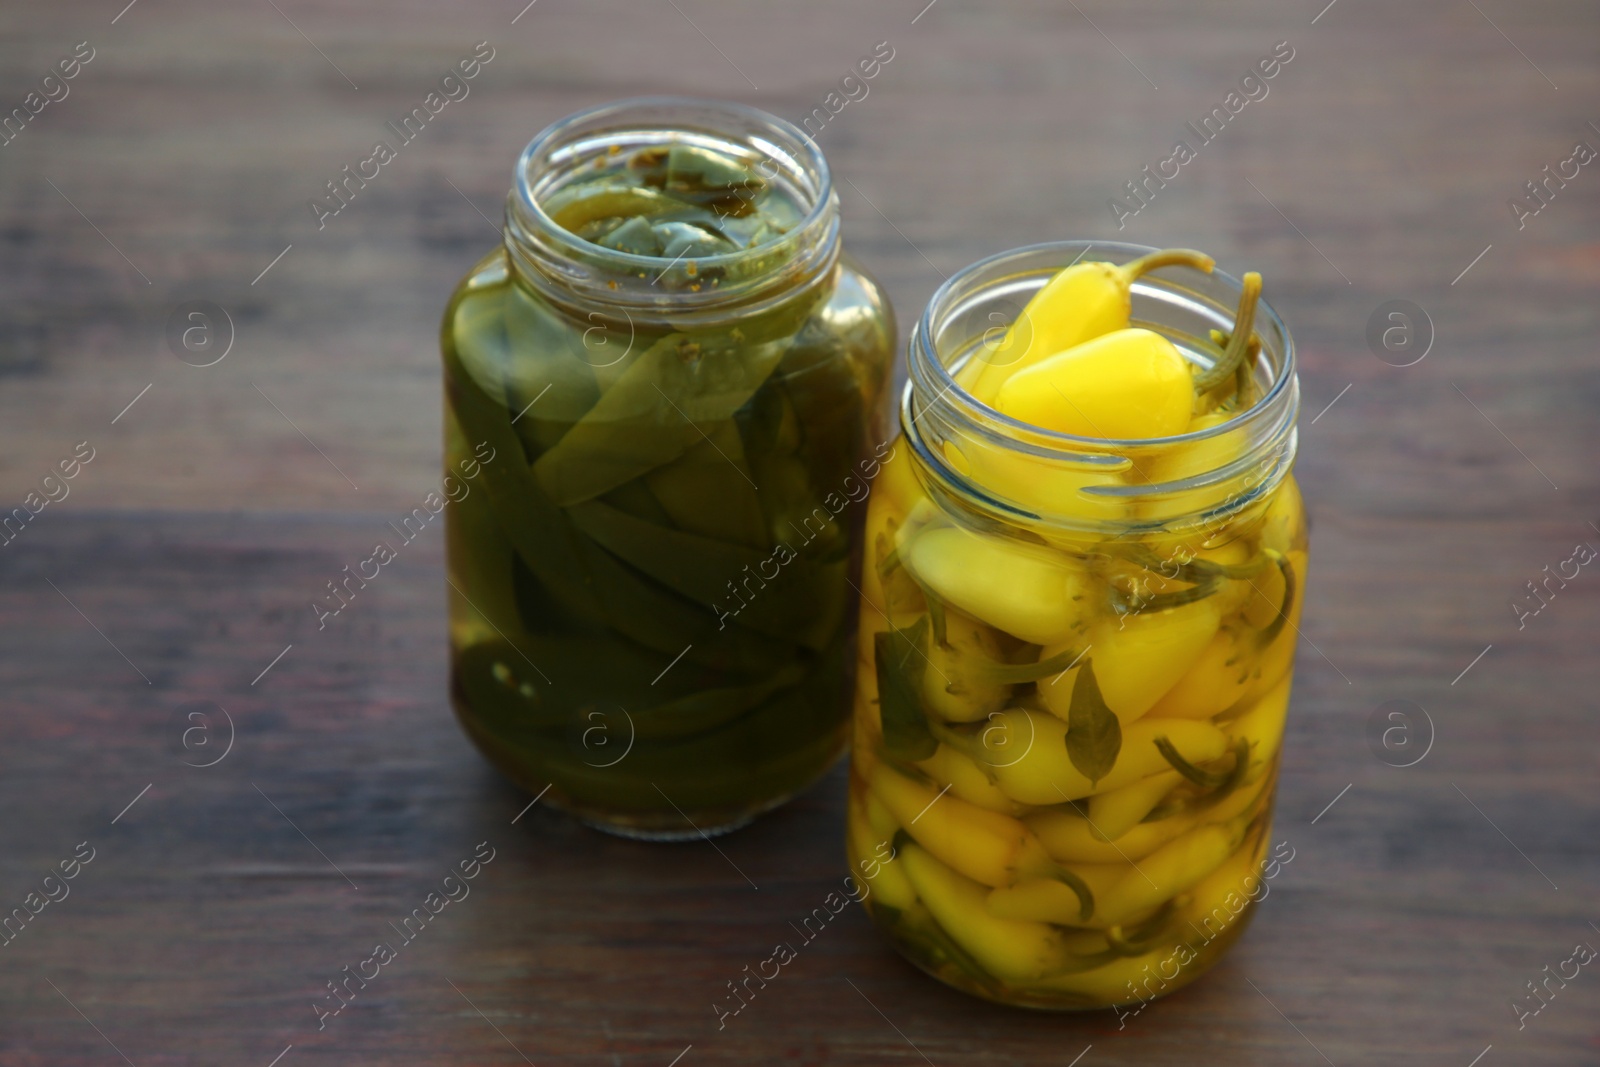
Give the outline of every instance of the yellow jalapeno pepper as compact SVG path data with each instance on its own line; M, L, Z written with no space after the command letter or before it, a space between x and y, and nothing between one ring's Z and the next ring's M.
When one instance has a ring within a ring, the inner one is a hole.
M1058 966L1065 950L1060 933L1048 924L999 918L984 908L988 887L949 868L920 846L905 846L900 860L921 901L946 933L994 977L1006 980L1026 980L1040 978Z
M1215 637L1220 620L1219 606L1210 597L1167 610L1134 613L1095 622L1088 631L1087 648L1104 701L1124 725L1144 715L1192 666ZM1080 666L1038 688L1046 707L1065 721ZM1043 656L1057 654L1073 646L1046 646Z
M1124 265L1093 261L1079 263L1062 270L1036 293L1000 341L985 358L983 369L970 388L980 400L990 401L1011 375L1045 358L1099 336L1128 326L1131 308L1130 289L1134 279L1163 266L1184 265L1210 272L1215 261L1203 253L1182 249L1159 251Z
M1027 874L1048 872L1055 865L1028 827L1011 816L977 806L916 781L880 764L872 774L871 790L912 838L944 863L969 878L990 886L1008 885Z
M1189 364L1166 337L1144 328L1129 328L1105 334L1058 353L1012 374L999 389L992 406L1004 414L1037 427L1082 437L1113 439L1139 439L1172 436L1188 431L1193 400L1193 383Z
M959 527L948 526L924 531L912 541L905 562L912 573L943 600L976 619L1026 642L1044 644L1068 640L1081 624L1088 575L1069 558L1050 549L978 533Z

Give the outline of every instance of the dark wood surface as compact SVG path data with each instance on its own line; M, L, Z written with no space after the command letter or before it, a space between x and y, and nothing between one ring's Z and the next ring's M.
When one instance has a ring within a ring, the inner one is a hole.
M450 5L148 0L73 2L0 10L0 103L7 112L82 39L96 56L0 158L0 501L11 508L83 440L96 457L0 555L0 906L20 907L51 867L88 841L94 860L0 954L0 1064L42 1065L295 1064L853 1064L1575 1065L1600 1061L1600 976L1588 967L1520 1030L1511 1002L1585 940L1600 947L1600 814L1594 656L1600 577L1587 567L1520 631L1510 603L1583 539L1600 544L1596 337L1600 169L1587 165L1520 231L1506 201L1581 139L1600 147L1600 16L1592 4L1349 0L1178 4L1093 2L825 4L537 0ZM842 768L790 806L717 843L651 846L612 840L535 806L491 772L457 729L447 707L441 538L430 530L321 633L309 601L438 481L437 315L454 280L487 248L516 153L535 131L579 106L650 91L733 97L799 120L883 39L896 56L818 136L838 175L850 248L885 281L907 326L942 276L981 256L1046 237L1119 237L1107 203L1283 39L1296 57L1119 235L1141 243L1204 247L1233 271L1256 268L1299 339L1303 393L1300 476L1314 517L1312 567L1275 836L1297 849L1245 937L1211 976L1119 1027L1112 1014L1058 1017L999 1009L946 990L899 961L852 906L720 1032L712 1005L842 879ZM497 50L480 78L320 233L305 203L481 39ZM312 1003L485 840L496 857L432 926L320 1033ZM162 340L172 307L201 298L228 309L238 337L219 365L186 367ZM1395 369L1367 350L1368 315L1394 298L1424 306L1438 336L1421 364ZM1436 727L1427 758L1404 770L1380 763L1363 731L1386 700L1415 701Z

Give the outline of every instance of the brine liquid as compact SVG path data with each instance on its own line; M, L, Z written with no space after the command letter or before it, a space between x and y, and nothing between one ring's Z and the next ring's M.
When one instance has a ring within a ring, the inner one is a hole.
M461 283L444 324L447 470L477 462L476 489L447 510L454 704L468 732L495 763L523 786L607 829L642 836L689 836L735 826L810 784L845 745L852 676L855 594L849 582L865 510L854 493L871 454L894 325L876 287L845 260L807 292L750 314L680 330L560 310L532 290L497 251ZM759 189L754 208L693 202L688 189L679 208L649 216L665 267L670 225L703 228L708 242L717 207L730 217L714 240L753 239L787 214ZM612 203L577 229L603 242L634 217ZM602 173L594 185L605 196L671 193ZM678 249L680 273L698 252Z

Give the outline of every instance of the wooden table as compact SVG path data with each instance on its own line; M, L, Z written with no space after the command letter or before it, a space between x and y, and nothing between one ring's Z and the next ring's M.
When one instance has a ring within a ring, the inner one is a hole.
M336 1064L1251 1064L1575 1065L1600 1060L1600 975L1586 968L1520 1029L1512 1003L1584 941L1600 946L1595 644L1600 581L1587 567L1521 628L1511 604L1584 539L1600 544L1597 167L1582 166L1522 228L1506 202L1583 140L1600 147L1595 6L1575 0L1287 3L925 2L737 5L694 0L336 4L101 1L7 6L0 18L0 105L10 110L81 40L95 56L0 154L0 502L14 507L82 441L95 457L1 552L0 906L20 908L61 860L94 856L0 953L0 1064ZM1209 978L1127 1021L1004 1011L944 989L900 961L852 906L722 1030L711 1005L841 879L843 769L785 809L716 844L640 846L578 828L504 784L473 751L447 710L441 536L432 530L320 633L309 602L438 482L437 317L452 283L489 245L516 152L547 122L604 99L654 91L734 97L799 120L880 40L895 57L818 135L837 173L850 247L886 281L906 326L944 275L983 255L1044 238L1078 236L1208 248L1231 270L1258 268L1300 342L1302 483L1314 513L1313 564L1275 837L1297 850L1247 935ZM307 204L484 39L495 57L436 121L321 231ZM447 909L320 1032L313 1004L483 841L495 857ZM1368 348L1368 317L1391 299L1421 305L1437 337L1422 363L1391 367ZM226 309L235 343L213 367L180 363L164 338L173 311L203 299ZM1414 767L1389 767L1367 738L1368 720L1392 699L1427 709L1432 746ZM1281 40L1295 55L1209 144L1187 133ZM1183 137L1198 151L1119 231L1109 201Z

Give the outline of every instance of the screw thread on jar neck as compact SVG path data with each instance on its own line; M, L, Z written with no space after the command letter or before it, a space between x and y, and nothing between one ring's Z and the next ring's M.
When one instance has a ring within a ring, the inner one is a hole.
M549 127L533 139L521 155L507 202L504 241L517 274L556 305L599 310L634 320L670 320L675 328L691 328L696 319L725 320L732 308L752 315L804 293L830 275L839 254L838 204L827 163L813 141L792 124L756 109L729 103L673 97L648 97L621 101L579 112ZM798 224L774 240L724 254L699 257L692 262L622 252L593 243L562 227L543 207L550 197L601 161L630 150L678 143L694 145L733 155L783 191L804 213Z

